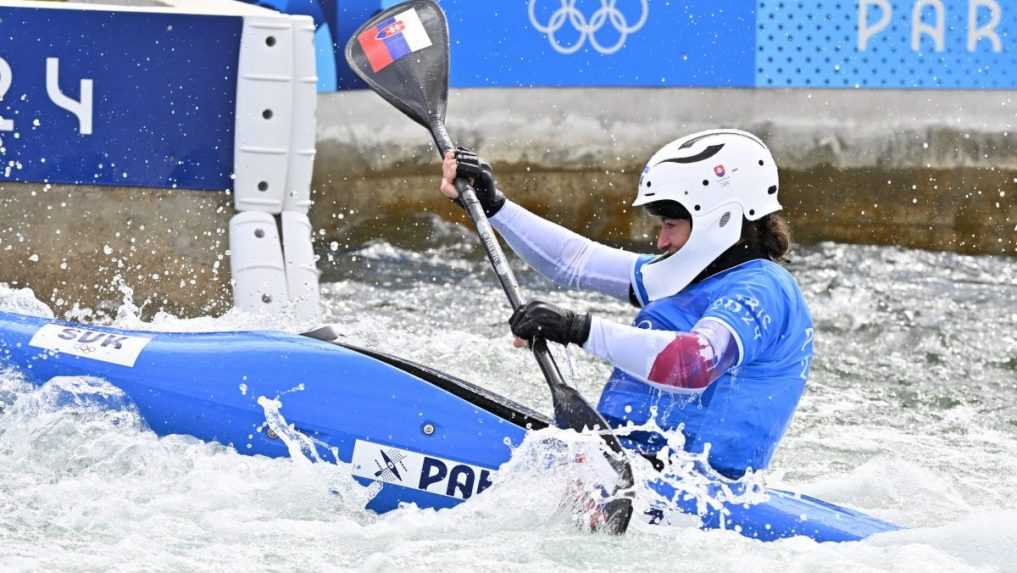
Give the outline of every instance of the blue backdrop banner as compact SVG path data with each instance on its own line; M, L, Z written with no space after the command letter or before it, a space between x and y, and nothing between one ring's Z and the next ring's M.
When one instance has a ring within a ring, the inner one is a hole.
M242 21L237 17L191 16L178 14L0 7L0 181L46 181L56 183L220 189L231 188L236 77Z
M999 0L515 0L504 1L440 0L449 18L452 41L451 83L455 87L605 86L859 88L896 88L1017 89L1017 5ZM334 55L321 51L335 69L338 89L362 87L342 61L340 50L357 26L391 0L344 0L336 6L335 0L260 0L264 4L304 12L308 2L318 2L324 21L334 33Z
M750 87L754 84L755 19L753 7L744 0L687 0L679 2L640 0L601 1L529 0L506 2L479 2L468 0L443 0L442 5L448 13L453 45L451 83L458 87L517 86L649 86Z
M760 87L902 88L1014 89L1017 85L1017 3L997 0L893 0L817 1L769 1L757 0L757 68L756 85Z

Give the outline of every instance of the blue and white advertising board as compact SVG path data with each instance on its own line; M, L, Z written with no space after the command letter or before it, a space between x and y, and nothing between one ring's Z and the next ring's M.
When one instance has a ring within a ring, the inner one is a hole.
M453 46L451 80L455 87L518 86L647 86L752 87L754 80L754 19L744 0L706 0L667 2L646 0L579 2L548 0L479 3L468 0L444 0L441 5L448 11Z
M858 0L837 2L748 0L526 0L482 3L468 0L443 0L452 31L452 84L458 87L513 86L768 87L1017 89L1017 4L998 0Z
M187 15L167 13L41 8L1 7L0 20L0 181L26 181L94 185L176 187L216 190L230 189L234 157L234 118L237 68L242 21L240 17Z
M849 2L766 2L759 0L757 4L757 87L944 89L1014 89L1017 82L1017 3L998 0L857 0Z
M452 46L451 85L457 87L666 87L968 89L1017 89L1017 4L1000 0L852 0L833 2L806 0L521 0L509 1L439 0L449 18ZM341 48L358 25L391 1L380 0L313 0L260 0L261 4L307 13L309 4L317 3L320 22L335 30L333 59L318 70L334 67L339 90L362 87L342 61ZM328 59L327 48L318 52Z

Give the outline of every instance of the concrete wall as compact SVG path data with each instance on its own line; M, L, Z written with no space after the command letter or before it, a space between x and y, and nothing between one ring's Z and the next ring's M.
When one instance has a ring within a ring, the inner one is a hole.
M82 316L113 316L130 290L134 301L149 316L160 310L196 315L224 313L231 305L227 251L227 221L232 212L231 199L225 193L139 189L60 186L1 183L0 196L0 281L16 287L29 287L60 316L77 307Z
M663 143L696 130L726 126L753 130L770 144L782 168L782 200L799 242L832 240L1011 255L1017 250L1017 146L1013 132L1017 111L1012 92L816 91L679 90L675 89L586 90L454 90L449 103L449 129L461 143L474 147L494 164L501 184L513 199L591 237L620 244L649 244L653 221L628 208L644 161ZM150 314L161 309L190 314L220 313L229 307L227 221L232 214L231 197L223 193L140 189L73 187L2 183L0 195L0 281L31 288L60 314L77 304L100 311L116 309L123 297L120 282L134 289L134 299ZM436 192L438 161L425 131L367 91L320 95L312 219L320 252L334 240L344 248L378 236L404 245L425 240L427 230L416 225L422 212L464 221L461 213Z
M697 130L727 126L753 130L770 144L782 169L782 199L799 241L830 240L952 250L970 253L1015 254L1017 242L1017 139L1011 133L1017 120L1017 106L1010 92L783 90L699 90L651 89L571 90L455 90L450 97L448 124L455 139L478 150L495 165L500 182L514 200L598 239L623 243L642 242L649 231L647 219L624 207L633 199L636 182L646 159L666 141ZM319 137L313 222L334 237L392 233L391 218L426 210L459 217L436 193L437 158L425 132L369 92L323 95L319 103ZM386 224L371 226L371 221L386 214ZM332 215L346 213L341 222Z

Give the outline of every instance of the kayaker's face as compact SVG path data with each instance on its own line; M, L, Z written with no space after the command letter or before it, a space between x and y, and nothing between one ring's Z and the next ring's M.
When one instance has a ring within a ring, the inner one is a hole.
M674 219L661 217L660 220L661 227L658 235L657 244L658 249L669 254L673 254L686 244L691 234L691 221L684 219Z

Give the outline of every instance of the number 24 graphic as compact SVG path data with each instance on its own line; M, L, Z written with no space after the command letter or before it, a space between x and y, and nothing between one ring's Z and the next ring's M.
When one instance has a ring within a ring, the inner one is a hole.
M52 102L57 106L74 114L78 120L80 135L92 135L93 97L93 79L81 79L80 84L80 101L76 101L64 94L59 87L59 58L49 57L46 60L46 84L47 94ZM13 81L13 70L7 61L0 57L0 100L3 100ZM15 127L13 119L8 119L0 116L0 131L13 131Z

